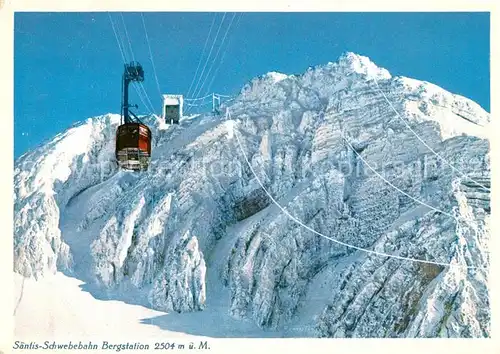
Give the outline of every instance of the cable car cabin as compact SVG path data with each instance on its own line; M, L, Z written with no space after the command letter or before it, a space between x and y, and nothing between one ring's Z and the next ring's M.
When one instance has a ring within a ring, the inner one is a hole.
M163 95L163 118L167 124L179 124L179 121L182 116L183 112L182 113L183 107L183 95Z
M118 127L116 135L116 158L121 168L132 170L145 170L148 168L151 154L151 131L146 125L139 123L134 122L122 124Z

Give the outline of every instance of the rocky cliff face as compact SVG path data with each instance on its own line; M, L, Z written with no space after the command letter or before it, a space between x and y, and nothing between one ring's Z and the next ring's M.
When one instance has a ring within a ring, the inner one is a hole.
M138 174L118 171L114 163L114 134L120 118L116 115L98 116L66 131L47 144L15 161L15 271L28 277L40 277L57 269L68 271L103 288L116 288L126 283L138 289L155 309L180 312L204 310L211 291L230 291L226 311L235 318L253 321L263 328L303 327L298 335L346 337L488 337L491 329L487 282L489 223L489 145L486 131L490 115L473 102L425 82L392 76L366 58L348 52L336 62L309 69L298 77L271 72L248 83L229 107L231 123L209 116L183 120L179 126L162 127L153 117L148 119L155 140L150 171ZM320 233L350 245L387 254L454 265L448 266L404 260L367 253L332 242L298 225L297 220ZM278 203L296 220L283 212L264 191L259 180Z

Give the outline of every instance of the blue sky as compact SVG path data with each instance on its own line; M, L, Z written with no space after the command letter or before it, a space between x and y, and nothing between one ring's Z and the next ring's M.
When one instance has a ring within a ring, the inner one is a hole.
M350 51L367 56L379 66L386 68L394 75L401 75L432 82L452 92L471 98L490 111L489 46L490 18L488 13L244 13L235 16L219 56L206 80L202 78L199 85L206 82L199 94L213 91L225 94L234 94L252 78L270 71L289 73L301 73L311 66L337 60L343 52ZM14 124L14 153L15 159L78 121L108 112L119 113L123 62L107 13L15 13ZM223 17L223 13L143 13L160 86L162 93L188 93L214 17L216 21L204 56L209 52L215 34ZM160 96L154 76L144 29L140 13L122 13L135 59L143 65L146 75L144 86L157 114L161 112ZM226 13L212 53L214 57L234 13ZM112 20L126 43L126 50L130 51L120 13L111 13ZM139 105L139 113L149 113L132 88L131 101ZM211 60L204 71L209 73ZM224 61L216 71L222 55ZM204 68L203 60L198 73Z

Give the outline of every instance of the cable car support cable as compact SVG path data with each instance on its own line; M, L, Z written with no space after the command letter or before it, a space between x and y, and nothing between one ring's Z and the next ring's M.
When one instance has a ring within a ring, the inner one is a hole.
M224 50L223 54L215 71L211 81L210 82L207 91L209 91L215 79L224 60L224 58L231 43L231 41L232 37L230 37L227 45L225 50ZM240 13L237 21L234 27L234 31L238 28L240 21L244 13ZM221 95L219 94L220 97L231 97L233 96Z
M198 63L196 70L191 83L188 90L187 95L188 96L190 96L193 85L197 77L205 51L207 45L217 16L217 13L215 13L210 27L209 32L205 41L205 43L201 54Z
M226 30L223 37L221 42L217 49L217 51L208 71L199 89L197 94L200 95L202 94L202 90L205 85L205 84L213 69L219 55L220 51L222 48L227 37L227 35L231 27L235 17L236 17L236 13L234 13ZM209 90L209 88L206 93L204 94L208 94Z
M466 175L461 171L455 167L439 154L420 137L411 127L405 119L403 119L399 113L392 104L387 97L378 84L377 80L374 77L373 81L376 83L377 88L384 98L390 107L395 113L396 115L422 143L435 155L449 166L453 170L482 188L489 192L490 190L489 188L481 184L470 177Z
M207 65L212 53L214 46L216 42L221 28L225 18L226 14L227 13L224 13L220 23L216 34L214 39L212 43L212 45L207 58L206 59L202 72L198 78L197 83L194 90L195 94L198 90L198 88L205 71ZM196 97L196 94L193 95Z
M449 267L454 267L470 269L476 269L487 270L487 267L477 266L472 266L434 261L408 257L385 253L360 247L346 243L323 234L313 229L292 215L274 198L263 184L253 168L245 152L238 135L237 129L235 129L235 136L245 161L249 167L253 175L260 186L265 193L276 206L290 219L304 228L317 235L340 245L370 254L374 254L380 256L398 259L427 264L431 264ZM387 183L401 193L407 196L421 204L428 207L433 210L453 218L458 221L456 217L448 213L433 207L409 195L398 188L384 178L384 177L377 173L377 175L383 179ZM357 153L350 143L343 137L344 139L353 150ZM371 169L375 172L366 162L364 159L361 160Z
M141 13L141 17L145 33L147 43L149 51L150 57L156 82L158 91L160 97L162 97L162 95L158 78L154 62L148 34L144 18L142 11Z

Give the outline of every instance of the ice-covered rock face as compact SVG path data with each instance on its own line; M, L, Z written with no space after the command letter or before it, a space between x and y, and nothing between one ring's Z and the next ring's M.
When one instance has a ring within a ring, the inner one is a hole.
M150 302L155 308L167 311L173 310L179 312L184 312L204 309L206 296L205 283L205 276L206 268L203 256L198 247L198 243L196 237L189 237L189 233L186 234L176 247L172 249L167 259L166 269L161 276L155 279L154 286L150 294Z
M473 102L428 83L390 75L367 58L347 52L337 62L311 68L301 75L267 74L248 83L229 107L230 125L220 118L200 117L163 130L153 118L148 121L153 131L153 156L149 172L137 174L118 171L113 161L114 135L119 119L113 114L89 120L15 162L15 271L35 278L57 269L71 271L81 278L109 289L128 283L147 296L152 307L168 311L198 311L210 306L211 291L229 291L227 310L235 319L252 320L261 327L302 328L296 335L347 337L416 337L420 336L483 337L491 333L487 278L490 208L489 189L489 145L486 133L490 115ZM355 250L327 240L297 224L296 219L320 233L350 245L389 254L456 265L452 267L391 258ZM270 200L258 181L292 217L294 221ZM242 151L248 158L257 178L247 164Z

